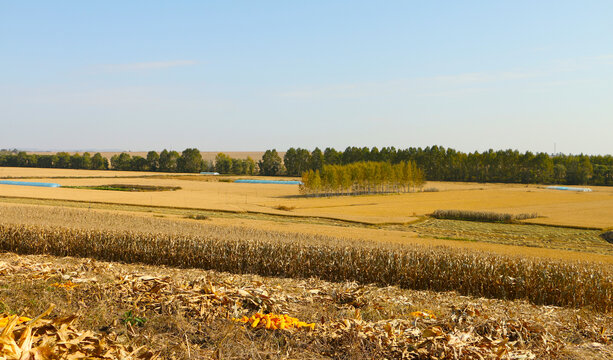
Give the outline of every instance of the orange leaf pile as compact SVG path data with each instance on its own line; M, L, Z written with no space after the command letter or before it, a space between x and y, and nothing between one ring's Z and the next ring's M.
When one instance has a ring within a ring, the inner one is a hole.
M50 286L59 288L63 288L67 290L71 290L75 287L79 285L70 281L69 281L65 283L57 283L57 282L50 285Z
M250 317L244 316L241 318L233 318L234 321L244 323L249 323L252 328L264 328L270 330L284 330L305 328L313 330L315 326L314 322L310 324L300 321L299 319L291 317L287 315L269 314L256 313Z
M421 311L413 311L415 312L411 312L410 315L416 318L432 319L436 319L436 316L433 314L429 312Z

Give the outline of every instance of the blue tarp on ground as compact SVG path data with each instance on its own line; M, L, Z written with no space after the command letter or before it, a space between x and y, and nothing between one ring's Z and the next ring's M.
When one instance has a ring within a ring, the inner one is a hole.
M56 183L48 183L34 182L14 181L0 180L0 184L5 185L10 185L27 186L48 187L52 187L54 188L61 187L61 185Z
M280 184L295 185L299 185L303 183L300 181L277 180L264 180L244 179L234 180L235 183L244 183L265 184Z
M593 191L589 188L568 187L562 186L550 186L546 189L559 190L573 191L582 192L591 192Z

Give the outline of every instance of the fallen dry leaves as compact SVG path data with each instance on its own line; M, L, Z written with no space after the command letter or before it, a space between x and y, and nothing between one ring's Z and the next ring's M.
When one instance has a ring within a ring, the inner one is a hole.
M72 296L90 298L105 294L117 302L143 316L154 314L169 317L181 313L199 326L207 326L215 322L224 322L240 331L262 333L280 325L282 318L291 324L300 310L302 320L316 322L311 331L285 332L283 336L306 338L321 345L321 355L336 358L342 357L358 344L380 358L401 359L558 359L569 344L557 331L568 328L590 340L576 346L584 350L606 354L612 351L613 331L600 323L580 316L578 311L549 306L524 305L538 312L537 317L530 314L511 314L509 308L514 306L509 302L408 291L390 287L361 286L354 283L337 284L316 280L275 280L247 275L222 274L208 271L152 268L148 271L136 270L128 266L88 260L75 260L72 266L58 265L50 258L16 256L13 262L0 262L0 280L25 278L48 283L60 277L63 283L80 284L72 290ZM130 359L156 359L156 353L144 348L130 345L130 339L118 337L113 331L103 335L90 331L82 331L72 324L78 318L74 315L43 319L50 314L46 312L33 320L23 319L19 325L16 317L0 316L7 324L2 334L0 355L7 359ZM310 317L304 310L313 304L322 304L338 309L337 316L322 319ZM400 309L410 309L383 319L362 316L367 312L381 306L394 306ZM419 296L434 297L440 308L415 307ZM576 318L562 324L556 314L563 311L577 313ZM274 281L286 281L287 286L274 286ZM438 301L437 297L454 300Z
M71 360L82 359L134 359L153 360L157 358L153 353L141 347L136 349L115 343L107 338L99 336L90 331L79 331L72 324L76 316L59 317L53 320L43 319L52 312L55 305L51 305L45 312L33 319L29 319L15 315L0 315L0 324L5 320L6 324L0 334L0 359L13 360L40 360L63 359Z

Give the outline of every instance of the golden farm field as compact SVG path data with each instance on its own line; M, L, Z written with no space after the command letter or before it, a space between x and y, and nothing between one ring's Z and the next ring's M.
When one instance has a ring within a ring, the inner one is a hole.
M93 170L62 169L48 168L7 167L0 167L0 179L23 178L69 178L73 177L88 178L98 177L101 178L128 177L139 177L159 175L178 175L175 173L146 173L134 171Z
M242 184L218 181L214 178L207 178L196 175L176 175L149 177L154 173L47 169L0 168L0 177L35 177L38 182L56 182L66 186L95 186L113 184L147 185L154 186L180 186L181 190L157 192L134 192L63 188L46 188L0 185L0 196L51 199L182 208L264 213L270 214L328 218L375 224L396 223L409 223L438 209L452 209L499 212L516 214L523 213L538 213L540 217L526 222L554 225L606 228L613 227L613 188L595 187L593 193L582 193L548 190L541 186L529 185L428 182L425 188L437 188L439 192L425 192L404 194L308 198L300 196L298 186L270 184ZM125 176L125 179L111 179L110 176ZM205 179L210 181L195 181Z
M294 199L287 202L296 208L293 212L313 216L317 215L334 217L340 215L371 222L403 222L411 221L412 217L429 214L438 209L450 209L484 211L515 214L528 213L537 213L539 217L525 222L555 225L605 228L613 226L613 189L599 188L591 193L580 193L549 190L535 186L515 185L449 184L432 182L427 185L442 188L439 192L414 193L393 195L304 199ZM265 204L273 205L272 201Z

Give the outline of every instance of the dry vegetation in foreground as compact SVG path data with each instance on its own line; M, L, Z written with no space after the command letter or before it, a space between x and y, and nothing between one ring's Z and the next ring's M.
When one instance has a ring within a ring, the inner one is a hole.
M63 227L15 224L0 224L0 249L21 254L47 254L59 256L87 257L102 260L218 270L223 271L298 278L316 277L332 281L355 281L362 284L396 285L404 288L443 291L453 290L462 294L504 299L527 299L537 304L547 304L563 306L588 307L603 311L613 311L613 266L583 262L567 262L465 251L444 247L404 246L366 242L354 242L332 237L285 233L242 228L202 226L198 234L159 232L138 232L127 230L76 229Z
M71 322L67 336L80 335L89 341L69 346L96 359L103 358L90 350L103 342L116 350L135 349L134 357L149 359L154 354L163 359L270 359L361 359L365 358L448 359L609 359L613 354L613 317L588 310L533 305L525 302L466 297L452 293L406 290L393 287L360 286L354 283L330 283L322 280L269 278L255 275L237 275L192 269L181 269L101 262L95 260L0 254L0 312L39 315L52 303L58 305L50 317L54 323ZM258 312L285 314L316 325L313 330L271 330L241 326L230 319L253 315ZM125 353L114 352L107 355L107 359L126 359ZM67 349L59 343L53 350Z

